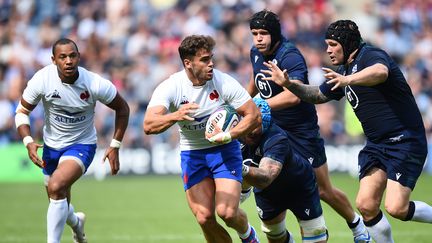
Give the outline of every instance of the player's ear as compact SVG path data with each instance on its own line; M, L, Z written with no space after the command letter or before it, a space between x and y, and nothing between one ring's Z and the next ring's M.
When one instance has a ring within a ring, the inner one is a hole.
M186 59L183 60L184 66L187 68L191 68L192 66L192 61L191 60L186 58Z
M55 57L53 56L51 56L52 63L55 64L56 64Z

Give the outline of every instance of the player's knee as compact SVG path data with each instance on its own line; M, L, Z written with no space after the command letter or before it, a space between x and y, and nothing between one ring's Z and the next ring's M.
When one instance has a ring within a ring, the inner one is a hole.
M269 240L279 241L284 240L287 235L286 227L285 224L285 220L284 220L279 223L270 225L266 224L263 221L261 224L261 228L262 230L266 235Z
M302 240L304 243L319 242L324 242L327 240L328 236L327 231L327 227L326 227L324 218L322 215L318 217L310 220L300 220L299 223L301 228L302 234Z
M319 194L320 198L321 199L326 202L332 201L331 200L332 195L333 195L331 191L326 188L321 188L320 186L319 190Z
M404 205L400 202L386 202L385 205L385 209L389 215L390 215L395 218L402 220L404 220L406 217L408 210L408 204Z
M372 199L361 198L357 198L356 201L356 206L359 211L365 219L369 219L375 216L379 211L379 206L380 202Z
M67 195L67 189L64 183L54 180L49 180L47 188L48 188L48 194L50 198L55 199L61 199L66 197Z
M231 222L233 222L237 216L237 208L232 208L225 206L218 206L216 210L218 216L229 226Z
M204 211L196 213L195 218L196 216L196 220L200 226L205 227L210 226L216 223L216 219L214 214L213 214L209 211Z

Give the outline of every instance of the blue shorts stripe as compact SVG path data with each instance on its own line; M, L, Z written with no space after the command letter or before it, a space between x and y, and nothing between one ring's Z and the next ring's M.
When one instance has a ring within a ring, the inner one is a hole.
M305 237L307 236L302 236L302 239L305 241L311 241L316 242L318 240L322 240L323 237L324 239L327 238L327 234L325 233L315 236Z

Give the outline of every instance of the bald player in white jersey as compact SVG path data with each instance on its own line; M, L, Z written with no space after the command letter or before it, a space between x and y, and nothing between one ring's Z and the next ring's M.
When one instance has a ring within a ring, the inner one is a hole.
M230 235L216 220L215 212L230 227L237 231L242 242L254 243L259 241L254 230L248 223L247 216L239 207L242 177L242 158L239 143L236 139L250 132L262 123L258 109L245 89L232 77L215 69L212 61L215 42L210 36L193 35L185 38L179 48L180 57L185 68L181 71L172 75L155 89L145 115L143 127L146 134L157 134L164 131L176 123L179 125L182 175L185 190L188 203L208 242L217 242L226 243L232 242ZM237 111L243 117L239 124L228 132L217 132L213 134L205 134L205 127L210 114L223 104L228 104L234 107Z
M17 129L28 151L29 157L35 165L39 166L45 176L45 184L49 199L49 205L47 213L47 243L59 243L66 223L72 228L74 243L80 243L87 242L84 230L85 214L80 212L76 213L70 201L71 185L84 174L90 165L95 154L97 137L94 122L95 105L98 100L115 111L115 132L111 143L104 156L103 160L108 159L111 167L111 174L116 175L119 169L119 156L118 152L128 123L129 113L129 108L125 100L120 96L112 83L97 74L78 66L80 58L80 54L75 43L69 39L59 39L53 46L52 64L45 67L38 71L27 84L16 112L15 120ZM31 136L29 115L39 102L42 101L45 114L45 124L43 130L44 145L36 143ZM41 159L38 155L37 150L43 146L43 154Z

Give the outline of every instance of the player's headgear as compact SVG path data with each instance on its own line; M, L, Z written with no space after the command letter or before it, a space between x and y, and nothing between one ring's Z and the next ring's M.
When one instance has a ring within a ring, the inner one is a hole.
M271 44L270 46L272 49L274 45L279 41L280 41L282 37L281 32L281 27L280 22L278 16L274 13L268 10L263 10L261 11L256 13L251 17L250 22L250 29L262 29L266 30L270 33L271 37Z
M264 99L256 97L252 99L256 105L260 110L262 119L262 131L263 133L267 131L270 126L272 121L271 116L271 109L267 102Z
M332 23L328 28L326 33L325 38L334 40L341 44L343 51L344 57L343 64L346 64L348 59L349 55L353 52L359 47L362 40L358 27L354 21L348 20L339 20Z

